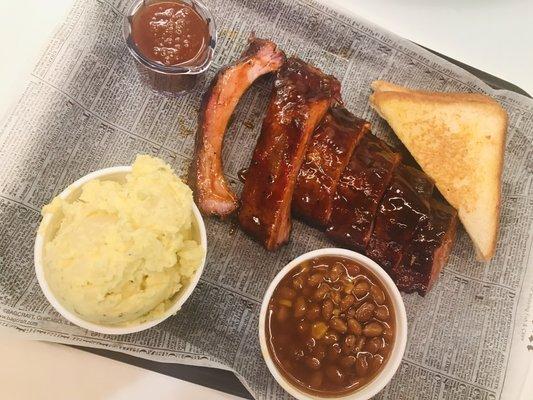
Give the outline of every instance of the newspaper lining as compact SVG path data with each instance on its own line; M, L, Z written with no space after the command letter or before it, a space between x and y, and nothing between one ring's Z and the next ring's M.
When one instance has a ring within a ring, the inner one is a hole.
M162 324L142 333L115 337L91 333L68 323L49 306L38 286L33 269L33 243L42 207L72 181L94 170L110 166L131 164L137 153L156 155L168 161L179 175L185 174L192 156L200 98L205 86L200 85L195 92L174 99L150 91L140 81L122 38L122 15L129 1L76 1L40 58L21 97L1 123L0 138L0 325L37 339L109 349L159 361L195 364L234 370L256 399L289 397L272 379L261 357L257 337L258 313L263 294L275 274L293 257L313 249L332 246L322 233L295 220L290 244L270 254L228 222L206 219L209 248L207 265L199 285L180 312ZM311 0L295 1L211 0L207 2L217 19L219 38L215 61L205 79L210 80L219 68L238 57L252 31L259 37L271 38L290 55L294 54L336 76L342 83L342 94L348 109L373 123L373 131L393 145L396 141L388 126L367 106L371 81L380 78L413 87L444 91L471 91L487 93L497 99L510 114L504 171L500 238L496 256L490 264L476 263L472 245L464 230L460 229L449 261L434 289L424 298L414 295L404 295L409 321L409 337L404 359L392 382L376 397L382 399L433 399L514 399L527 392L533 367L533 271L531 254L533 217L533 100L506 90L495 91L470 74L408 42L363 21L343 15ZM225 169L237 191L242 188L236 173L249 163L271 88L271 79L264 79L254 85L241 101L229 131L224 151Z

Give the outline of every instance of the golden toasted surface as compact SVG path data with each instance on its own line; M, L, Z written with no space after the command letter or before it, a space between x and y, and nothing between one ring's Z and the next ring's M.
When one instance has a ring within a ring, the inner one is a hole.
M426 173L434 179L438 188L450 204L457 209L460 219L473 241L480 259L489 260L494 253L498 230L499 218L501 175L507 125L507 114L499 104L489 97L479 94L426 92L413 90L382 81L377 81L372 84L375 93L371 96L371 104L388 123Z

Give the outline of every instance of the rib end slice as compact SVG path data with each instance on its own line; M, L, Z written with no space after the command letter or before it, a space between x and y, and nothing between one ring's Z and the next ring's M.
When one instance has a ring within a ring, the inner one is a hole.
M193 188L198 206L204 214L211 215L227 216L238 208L238 199L225 178L222 163L222 150L224 136L230 119L241 97L257 78L280 68L285 61L285 54L278 49L276 44L271 41L252 37L249 41L249 45L238 61L219 71L213 80L203 99L199 116L199 124L196 142L195 158L191 168L190 183Z

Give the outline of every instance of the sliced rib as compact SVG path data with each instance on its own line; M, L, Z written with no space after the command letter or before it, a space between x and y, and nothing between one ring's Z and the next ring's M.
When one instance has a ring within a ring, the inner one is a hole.
M230 187L224 175L222 163L222 148L224 135L231 116L237 104L244 93L257 78L263 75L279 69L285 60L285 55L273 42L256 38L252 38L247 49L238 61L218 72L204 96L199 117L199 125L196 140L196 150L190 173L190 183L195 194L195 198L200 209L204 214L225 216L233 212L239 206L237 197Z
M447 260L452 249L457 227L457 211L450 206L432 198L430 202L431 214L416 230L412 238L405 249L400 263L389 272L399 289L407 293L417 292L423 296L430 290Z
M238 216L241 228L270 250L275 249L288 240L291 227L291 204L294 187L312 133L333 102L340 99L340 83L334 78L296 58L290 58L278 73L273 93L256 147L247 173L241 200L242 205Z
M381 140L369 133L362 137L341 177L333 203L332 214L326 232L328 237L340 244L357 251L365 251L372 232L373 223L379 204L395 170L400 161L400 155L394 152Z
M292 208L294 213L308 223L323 228L328 222L331 216L333 201L340 178L360 138L370 130L370 123L361 119L357 118L343 107L333 107L315 130L305 156L305 160L299 172L293 198Z
M377 212L373 231L366 251L367 255L375 261L389 273L400 263L404 248L410 241L414 235L416 229L430 217L430 210L429 203L434 186L434 182L421 171L401 164L396 170L390 184L383 197Z

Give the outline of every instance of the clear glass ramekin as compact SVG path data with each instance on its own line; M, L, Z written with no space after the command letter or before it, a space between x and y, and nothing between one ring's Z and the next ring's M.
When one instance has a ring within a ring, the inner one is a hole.
M201 1L195 0L137 0L132 2L131 6L126 13L123 24L123 35L130 53L136 61L136 67L143 81L154 90L167 94L173 95L189 91L194 87L200 77L209 67L213 59L217 40L216 28L214 19L209 9ZM168 2L185 3L191 5L204 20L207 24L210 37L207 46L205 57L199 60L195 60L175 66L165 66L150 60L143 55L135 45L132 38L131 23L134 15L141 7L162 2Z

